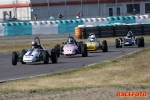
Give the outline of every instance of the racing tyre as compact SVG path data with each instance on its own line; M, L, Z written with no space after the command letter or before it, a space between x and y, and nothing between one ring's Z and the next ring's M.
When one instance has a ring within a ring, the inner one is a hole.
M145 42L143 37L140 38L141 42L141 47L144 47L145 46Z
M83 45L83 41L80 41L79 44L79 46L82 46Z
M12 65L17 65L18 56L16 52L14 52L16 51L12 52Z
M81 47L82 57L86 57L87 55L87 51L86 44L83 44Z
M118 47L122 48L122 44L123 40L124 39L120 38L119 39L121 43L121 46L119 42L119 44L120 46Z
M115 40L116 48L119 48L119 40L117 39Z
M85 48L86 54L86 58L88 55L87 45L85 44L83 44Z
M58 53L58 57L60 57L60 46L61 45L57 44L58 51L57 55Z
M102 43L102 50L103 52L107 52L108 47L107 49L107 43L105 39Z
M60 49L60 54L63 55L63 46L61 46Z
M21 62L22 64L26 64L27 63L23 62L23 57L26 53L26 50L22 50L21 53Z
M57 63L58 57L57 59L57 55L55 49L52 49L51 52L51 59L52 63Z
M137 38L137 43L138 47L141 47L141 39L139 38Z
M48 64L49 62L49 56L48 51L43 51L43 60L44 64Z
M60 57L60 45L55 45L57 46L54 46L55 52L56 50L57 57Z

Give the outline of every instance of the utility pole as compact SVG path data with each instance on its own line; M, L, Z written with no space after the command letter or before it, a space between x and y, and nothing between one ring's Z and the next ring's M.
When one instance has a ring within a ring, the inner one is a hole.
M116 0L115 5L116 3L116 15L118 16L117 8L118 4L117 6L117 0Z
M81 14L83 18L83 0L81 0Z
M66 9L67 11L66 6L66 0L64 0L65 4L65 16L67 19L67 12Z
M134 5L134 0L132 0L132 4L133 10L133 16L135 12Z
M100 18L100 0L98 0L98 15Z
M48 18L50 16L49 5L50 1L49 3L49 0L47 0L48 5L47 10L48 8Z

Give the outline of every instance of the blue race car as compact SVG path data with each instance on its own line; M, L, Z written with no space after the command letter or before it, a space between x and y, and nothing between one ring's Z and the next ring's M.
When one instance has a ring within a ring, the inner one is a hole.
M128 35L124 38L122 38L116 39L115 44L116 42L116 48L122 48L122 45L127 46L139 45L137 46L140 47L144 47L145 45L144 38L143 37L137 38L135 37L131 31L130 31L126 34Z

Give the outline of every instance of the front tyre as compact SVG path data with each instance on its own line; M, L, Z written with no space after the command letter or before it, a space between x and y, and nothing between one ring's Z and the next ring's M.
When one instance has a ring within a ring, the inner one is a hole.
M116 48L119 48L119 40L117 39L115 40Z
M105 39L102 43L102 50L103 52L107 52L108 50L107 43Z
M12 53L12 65L17 65L18 56L16 52L14 50Z
M143 37L139 38L141 39L141 47L144 47L145 46L145 42Z
M44 64L48 64L49 62L49 56L48 51L43 51L43 60Z
M141 47L141 39L139 38L137 38L137 43L138 47Z
M81 47L81 49L82 57L86 57L87 55L87 51L86 44L83 44Z
M21 63L23 64L27 64L23 61L23 57L26 53L26 50L22 50L21 53Z

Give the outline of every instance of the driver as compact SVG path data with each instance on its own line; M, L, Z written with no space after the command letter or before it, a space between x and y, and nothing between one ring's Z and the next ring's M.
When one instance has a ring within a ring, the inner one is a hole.
M74 44L74 40L71 38L68 39L68 44Z
M37 42L36 41L32 41L31 43L32 47L31 48L33 49L37 48Z
M94 34L90 34L89 39L90 42L94 42L96 39L95 35Z
M128 32L126 37L129 38L133 37L133 35L131 31Z

